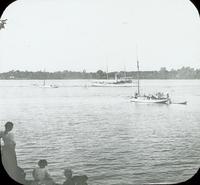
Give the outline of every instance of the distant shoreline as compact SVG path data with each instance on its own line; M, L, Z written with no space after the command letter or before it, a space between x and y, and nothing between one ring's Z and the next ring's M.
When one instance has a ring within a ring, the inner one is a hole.
M200 69L196 69L188 67L183 67L179 69L175 70L174 69L168 70L164 67L163 67L158 71L119 71L107 72L100 70L99 70L95 72L86 72L84 69L82 72L70 71L66 70L62 71L51 72L41 71L31 72L33 71L21 71L17 70L15 71L13 70L8 72L0 73L0 80L54 80L85 80L83 79L91 80L95 80L99 79L103 80L108 79L116 79L125 78L134 79L138 79L138 75L140 80L141 79L147 79L151 80L155 79L160 80L181 79L185 80L190 79L200 79Z
M64 81L64 80L68 81L68 80L70 81L75 80L73 81L80 80L92 80L90 81L94 80L98 80L100 81L104 80L108 80L106 79L46 79L44 80L46 81L53 80L60 81ZM25 80L29 81L27 80L32 81L37 81L35 80L39 81L43 81L44 79L0 79L0 81L21 81ZM141 81L144 80L153 80L151 81L156 80L161 80L165 81L170 80L168 81L173 80L181 80L179 81L184 80L200 80L200 79L140 79ZM107 79L109 80L113 80L115 79ZM134 80L138 80L136 79L131 79Z

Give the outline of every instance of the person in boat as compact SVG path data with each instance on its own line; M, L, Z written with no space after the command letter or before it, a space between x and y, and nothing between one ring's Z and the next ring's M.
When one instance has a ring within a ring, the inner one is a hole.
M159 100L160 98L161 100L161 93L159 91L157 95Z
M47 166L48 164L46 160L39 160L38 165L38 167L34 169L32 174L34 179L34 183L33 181L32 185L53 185L55 184L48 171Z
M167 93L166 96L167 99L169 99L169 93Z
M151 94L149 94L147 99L155 99L156 97Z
M134 96L137 100L138 96L138 94L139 93L135 92Z
M156 93L154 97L156 97L153 99L162 99L164 95L163 93L159 92L157 93Z
M65 185L75 185L75 182L73 181L72 174L72 170L70 169L65 169L64 171L64 175L66 179L64 183L62 184Z
M169 96L169 92L168 94L167 92L166 97L168 99L168 103L171 104L172 102Z
M3 146L1 147L2 161L4 167L9 176L10 176L14 179L18 178L17 177L17 173L18 169L17 164L17 159L15 149L16 144L14 138L14 134L12 133L13 127L13 123L11 122L7 122L5 125L5 130L0 132L0 138L2 138L3 142Z

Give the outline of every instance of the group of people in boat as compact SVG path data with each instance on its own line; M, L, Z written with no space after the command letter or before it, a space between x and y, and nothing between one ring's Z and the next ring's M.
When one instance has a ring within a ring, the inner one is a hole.
M25 185L59 185L53 179L47 169L48 164L47 160L43 159L42 159L38 161L38 165L35 169L34 168L32 173L33 179L31 182L29 179L29 181L25 179L26 174L23 169L19 167L17 163L17 159L15 149L16 144L14 139L14 135L12 131L13 129L13 123L8 121L5 125L5 129L4 131L0 131L0 139L2 139L1 144L1 157L3 166L8 175L13 179L18 182ZM78 176L73 176L73 173L71 169L68 168L64 170L64 175L66 180L63 183L63 185L87 185L87 182L88 178L86 175Z
M159 92L155 94L151 94L147 95L146 94L142 95L140 95L136 92L134 96L134 98L142 97L146 97L144 98L151 100L149 99L155 100L168 99L169 101L170 97L169 99L169 95L167 92L166 96L164 93Z

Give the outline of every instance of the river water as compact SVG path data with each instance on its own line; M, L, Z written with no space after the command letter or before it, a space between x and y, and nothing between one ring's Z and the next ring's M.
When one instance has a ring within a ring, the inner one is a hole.
M75 174L86 174L89 178L88 185L138 185L143 184L171 182L176 183L189 179L197 170L200 166L200 80L145 80L141 81L142 91L146 93L151 93L159 91L168 92L174 101L185 100L189 101L187 105L136 104L130 101L130 96L137 90L133 87L89 87L90 81L86 80L57 80L46 81L47 84L55 83L61 87L53 89L49 88L44 89L31 85L37 83L42 83L42 81L18 80L0 80L0 129L3 129L5 121L12 121L14 124L14 129L15 139L17 144L16 149L19 166L26 170L27 178L32 179L31 172L36 166L39 159L47 159L49 171L56 182L61 183L64 181L63 169L71 167Z

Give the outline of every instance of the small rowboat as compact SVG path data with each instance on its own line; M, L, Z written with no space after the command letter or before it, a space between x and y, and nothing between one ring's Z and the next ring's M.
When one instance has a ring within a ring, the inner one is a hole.
M184 102L172 102L169 104L179 104L186 105L187 103L187 101L182 101Z

